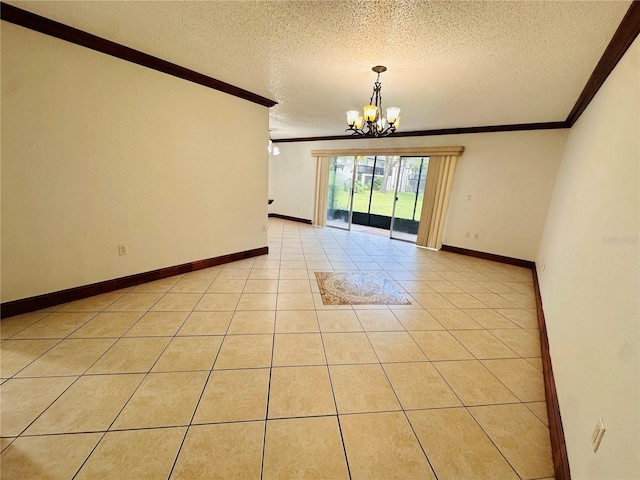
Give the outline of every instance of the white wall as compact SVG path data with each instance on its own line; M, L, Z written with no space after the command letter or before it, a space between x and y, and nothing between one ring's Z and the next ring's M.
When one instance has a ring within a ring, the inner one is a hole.
M640 479L640 401L639 313L640 263L638 240L640 212L639 177L640 151L640 40L636 40L570 132L551 203L537 262L551 354L572 477L576 479ZM590 449L590 435L601 415L607 429L597 454Z
M312 220L315 171L311 150L336 149L462 145L466 149L458 162L451 197L448 218L444 234L444 244L528 260L535 260L558 168L568 133L568 130L556 130L470 134L440 136L289 143L277 143L282 154L270 158L270 197L275 199L271 212ZM464 237L467 231L471 231L471 237ZM477 240L473 238L476 232L480 234ZM471 194L470 202L464 199Z
M13 300L193 261L266 246L268 241L262 227L266 225L268 182L268 109L241 99L7 23L2 21L2 166L2 302ZM128 243L129 256L118 256L117 244Z

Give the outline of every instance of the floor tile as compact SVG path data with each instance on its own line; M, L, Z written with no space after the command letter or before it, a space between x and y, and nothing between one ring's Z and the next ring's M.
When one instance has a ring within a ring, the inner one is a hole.
M280 269L252 269L249 275L248 280L278 280L280 273Z
M192 417L208 376L208 372L171 372L169 373L152 373L146 376L144 380L118 417L111 429L117 430L125 429L188 425Z
M0 402L2 406L0 412L1 436L17 436L46 409L75 381L77 377L52 377L50 378L33 378L8 380L0 386Z
M483 308L481 309L463 309L462 311L476 322L483 328L488 329L501 329L518 328L518 326L501 315L496 311L492 309Z
M257 280L249 279L244 287L244 293L278 293L278 280Z
M447 383L454 391L461 400L464 405L483 405L518 402L517 398L494 376L478 361L459 361L435 362L434 366L444 378Z
M254 294L246 293L241 295L237 306L237 310L276 310L276 302L277 294Z
M472 359L473 357L470 352L459 343L451 333L444 331L411 331L410 334L422 350L431 361Z
M226 279L230 280L232 279L235 280L246 280L248 277L251 270L243 268L236 268L225 266L215 279L218 280Z
M1 454L0 461L2 466L1 479L32 479L41 478L65 480L71 479L102 437L100 433L27 437L19 438Z
M166 293L181 280L182 276L180 275L170 277L138 285L133 288L131 292L134 293Z
M301 310L294 310L292 311L278 311L276 314L276 324L275 329L276 333L310 333L319 331L319 325L315 311Z
M57 312L63 312L102 311L124 295L123 293L104 293L106 294L97 295L86 298L68 303L60 308Z
M311 292L310 283L298 280L294 280L280 279L278 283L278 293L304 293Z
M543 377L542 373L537 370L523 359L506 359L502 360L484 360L482 363L513 393L523 402L545 401L545 393Z
M466 329L479 329L482 327L470 317L465 314L461 309L429 309L429 313L435 317L447 330Z
M202 297L202 294L180 293L167 293L156 303L152 306L151 311L161 311L165 312L184 311L188 312L192 311L195 306Z
M157 337L153 338L121 338L86 372L90 374L121 373L145 373L149 371L171 339L170 337Z
M313 298L310 292L308 293L279 293L277 297L277 310L314 310L314 305Z
M485 305L490 308L517 308L517 305L507 300L504 296L493 293L473 293L472 296L477 299Z
M94 312L72 312L62 313L54 312L16 334L11 338L16 339L34 339L57 338L63 338L70 334L97 314Z
M303 334L276 334L274 339L273 366L291 366L314 365L324 365L326 362L321 335L317 333L307 333Z
M213 367L213 364L222 342L223 336L194 336L192 337L177 337L173 339L158 360L152 369L152 372L175 372L180 371L209 370Z
M527 357L529 358L525 358L525 360L540 372L542 373L543 372L543 368L542 359L539 357L535 358L531 358Z
M239 335L225 337L217 359L214 366L214 370L225 369L250 368L270 367L271 362L273 339L273 335Z
M0 324L0 338L5 339L10 337L23 330L48 315L51 312L39 311L35 311L7 318L3 318Z
M517 293L514 289L507 285L503 283L495 281L482 281L478 284L486 288L490 291L497 294L506 293Z
M350 479L336 416L327 417L278 420L268 420L267 425L265 444L263 478L268 479L298 478L313 479ZM313 431L313 435L308 434Z
M338 366L330 366L330 375L339 414L352 413L388 411L397 410L401 408L383 370L380 365L343 365Z
M365 331L403 331L405 330L401 323L397 319L395 315L389 310L357 310L356 314L362 326Z
M37 377L50 376L81 375L102 355L115 343L116 339L112 338L108 339L69 339L63 340L16 375L20 377Z
M281 367L272 369L269 399L269 418L282 418L327 415L335 415L336 411L327 368L323 366L312 367Z
M523 357L539 357L541 354L541 350L539 338L522 329L508 329L503 330L491 330L492 335L493 334L504 343L519 355Z
M246 369L242 370L230 370L212 371L195 414L194 423L209 423L254 420L262 420L266 418L267 400L269 388L270 369Z
M122 479L126 478L145 479L150 479L168 478L175 459L186 431L185 427L112 432L108 432L96 448L75 478L77 480L104 478Z
M147 311L164 295L161 293L137 293L133 292L131 293L127 293L107 308L108 311Z
M445 293L441 295L450 302L457 308L487 308L487 305L480 301L472 295L465 293Z
M505 317L515 324L522 328L538 328L538 322L537 315L535 309L496 309L497 312Z
M523 308L527 308L531 309L536 308L536 303L535 298L533 294L510 293L501 294L501 298L502 297L512 304L514 304L518 307ZM503 308L501 307L495 307L498 308Z
M461 406L460 401L433 366L425 361L418 363L403 363L385 364L383 367L395 392L399 399L404 410Z
M396 309L390 309L406 330L444 330L444 328L429 312L423 309L418 310L416 309Z
M468 350L478 359L516 358L519 356L494 336L488 330L454 330L450 333Z
M409 293L435 293L435 290L425 282L421 281L411 280L399 280L398 283L403 289Z
M227 332L233 313L229 311L227 312L192 312L183 324L177 334L178 336L187 335L223 335Z
M303 269L281 269L279 273L280 273L279 278L282 280L308 280L309 278L307 270Z
M525 403L523 404L533 413L549 428L548 416L547 405L545 401L536 402Z
M58 338L48 340L7 340L0 343L0 378L7 378L14 375L36 359L59 342Z
M25 432L28 435L83 432L106 431L142 380L144 375L113 375L85 376L80 378L53 403Z
M347 310L317 311L318 320L321 332L355 332L363 330L356 314L351 308Z
M548 428L526 407L522 404L474 407L470 408L470 412L520 476L528 479L541 478L553 476L553 465Z
M212 283L209 279L190 278L185 276L177 283L171 288L170 293L193 293L204 294Z
M427 309L438 309L455 308L455 306L444 297L440 294L436 293L413 293L412 295L415 300L419 302L421 306Z
M205 294L195 308L196 311L234 311L237 305L240 297L239 293L214 293L210 294Z
M274 332L275 320L275 311L271 310L272 311L236 311L233 316L227 332L229 334L271 334Z
M430 466L404 414L399 411L389 413L377 413L358 415L341 415L340 420L347 457L352 479L363 479L367 480L380 479L435 479Z
M190 426L171 477L172 480L213 479L260 480L264 432L264 422L245 422L213 425Z
M378 363L378 359L365 333L361 332L347 332L343 333L323 333L322 336L328 364L348 364L371 363Z
M151 312L147 313L127 331L125 337L171 336L175 335L188 316L188 312L183 312L178 311L174 312Z
M408 418L438 477L442 479L479 480L497 480L502 479L519 480L518 476L465 408L448 408L446 409L424 410L407 412Z
M381 363L398 362L402 362L427 361L427 358L410 335L406 332L369 332L367 335Z
M239 294L243 292L246 286L247 280L241 279L240 280L236 279L237 280L223 278L219 278L212 283L207 290L207 293Z
M120 337L137 321L143 316L143 312L104 312L98 314L73 333L69 338L93 338L116 337Z

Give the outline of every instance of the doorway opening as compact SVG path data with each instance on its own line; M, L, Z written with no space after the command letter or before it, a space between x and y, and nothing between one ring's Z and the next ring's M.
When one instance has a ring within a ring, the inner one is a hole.
M327 226L350 230L353 224L388 230L390 238L416 243L428 168L429 157L425 156L361 155L363 156L334 156L330 158L327 204Z

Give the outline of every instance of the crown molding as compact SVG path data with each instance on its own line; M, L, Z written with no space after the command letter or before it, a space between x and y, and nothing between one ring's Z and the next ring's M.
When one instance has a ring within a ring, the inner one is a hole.
M133 63L191 82L255 103L267 107L272 107L278 103L275 101L227 83L125 46L35 14L0 1L0 17L4 21L78 45Z

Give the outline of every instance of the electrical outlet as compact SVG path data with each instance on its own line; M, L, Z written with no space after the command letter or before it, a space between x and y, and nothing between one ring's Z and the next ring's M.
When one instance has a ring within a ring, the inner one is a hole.
M479 234L477 231L474 235L474 239L478 239L479 238Z
M127 244L119 244L118 247L118 251L120 256L128 255L128 249Z
M470 231L467 231L465 235L466 238L469 238L471 233Z
M603 436L606 430L602 417L600 417L592 433L591 442L594 453L597 452Z

